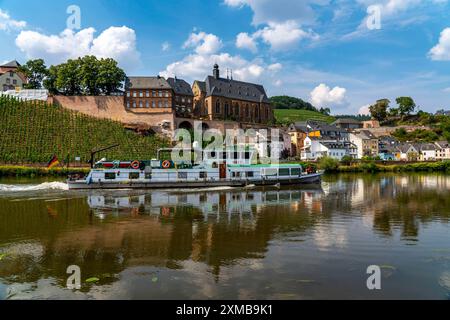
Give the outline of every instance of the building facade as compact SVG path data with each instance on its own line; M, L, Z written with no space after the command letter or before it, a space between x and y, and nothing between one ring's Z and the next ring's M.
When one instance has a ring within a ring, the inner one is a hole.
M233 80L232 78L221 78L219 67L216 63L213 70L213 76L208 76L204 82L199 81L195 81L193 86L194 100L194 114L201 118L209 120L227 120L245 123L270 124L274 121L274 117L272 107L263 86L256 84Z
M350 141L357 146L358 153L357 154L357 158L360 159L364 157L375 157L379 156L379 142L377 138L370 132L366 130L363 130L357 133L350 133Z
M194 96L191 85L184 80L175 77L173 78L168 78L167 81L171 87L173 92L173 98L172 105L175 111L176 117L191 118L193 115L193 100Z
M16 60L10 62L0 66L0 91L16 90L18 88L23 88L23 85L27 83L26 78L22 73L18 72L20 65Z
M128 111L138 113L169 113L173 112L173 99L174 97L172 88L165 78L157 76L159 77L129 77L126 79L125 90L125 106Z

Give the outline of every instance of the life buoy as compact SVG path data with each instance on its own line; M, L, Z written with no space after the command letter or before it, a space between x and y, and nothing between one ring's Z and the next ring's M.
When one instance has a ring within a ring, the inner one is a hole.
M162 162L162 166L165 170L166 169L170 168L171 164L169 160L166 160Z
M140 167L140 162L136 160L131 163L131 168L134 169L139 169Z

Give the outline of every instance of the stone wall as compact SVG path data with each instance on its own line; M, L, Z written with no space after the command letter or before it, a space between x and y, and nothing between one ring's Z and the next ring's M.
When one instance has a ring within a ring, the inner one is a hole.
M151 113L143 112L139 113L139 109L126 110L124 103L124 96L61 96L57 96L49 97L49 102L57 104L65 108L83 113L84 114L99 118L115 120L131 126L136 125L146 125L154 131L158 133L169 135L174 128L174 114L171 112L155 112ZM162 127L165 122L169 123L167 127Z

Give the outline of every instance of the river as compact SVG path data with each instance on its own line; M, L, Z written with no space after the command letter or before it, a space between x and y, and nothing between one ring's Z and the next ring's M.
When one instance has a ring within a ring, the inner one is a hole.
M139 191L68 191L66 183L32 180L0 180L0 299L450 299L450 176L438 174L397 174L363 175L325 175L322 185L281 188L239 188ZM66 289L67 268L71 265L79 266L81 273L81 290ZM377 265L381 271L381 290L367 289L367 267Z

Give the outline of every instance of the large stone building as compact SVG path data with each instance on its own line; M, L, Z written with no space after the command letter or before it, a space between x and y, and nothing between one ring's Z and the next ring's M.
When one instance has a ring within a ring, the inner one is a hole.
M23 85L27 83L27 78L21 73L17 71L21 64L14 60L12 61L0 66L0 91L14 90L18 88L23 88Z
M157 75L156 77L127 77L125 88L125 105L127 110L138 113L173 113L179 117L188 117L192 116L193 104L193 94L191 86L185 80L174 78L170 78L166 79Z
M227 120L245 123L268 124L273 123L274 117L272 107L263 86L256 84L234 80L230 78L221 78L219 67L216 63L213 70L213 75L206 78L204 82L199 81L195 81L193 85L194 99L194 114L198 117L207 120Z

